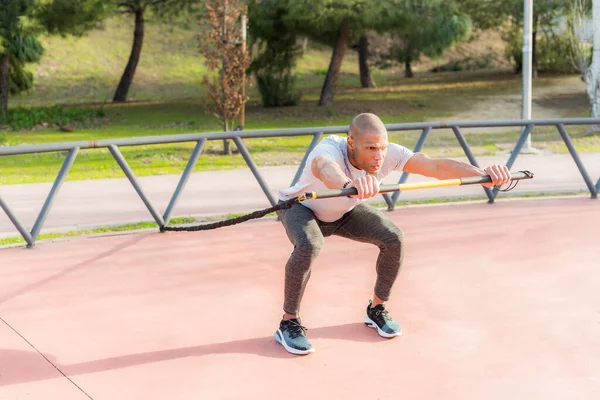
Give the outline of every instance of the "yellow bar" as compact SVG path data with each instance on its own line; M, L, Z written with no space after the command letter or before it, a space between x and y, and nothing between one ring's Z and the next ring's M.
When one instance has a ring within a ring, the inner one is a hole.
M409 190L429 188L451 186L460 186L462 183L461 179L449 179L445 180L442 180L426 182L420 182L416 183L404 184L399 185L399 190Z

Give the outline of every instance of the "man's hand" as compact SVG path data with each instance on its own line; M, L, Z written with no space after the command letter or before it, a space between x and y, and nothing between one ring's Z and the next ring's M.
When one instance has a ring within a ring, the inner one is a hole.
M511 179L511 175L510 171L506 166L502 165L493 165L488 167L484 170L486 174L490 176L492 181L491 183L487 183L481 184L486 187L491 188L495 186L500 186L509 183Z
M353 180L346 188L356 187L358 194L350 196L363 200L376 196L379 192L379 182L374 176L370 175L366 175L366 176L359 178Z

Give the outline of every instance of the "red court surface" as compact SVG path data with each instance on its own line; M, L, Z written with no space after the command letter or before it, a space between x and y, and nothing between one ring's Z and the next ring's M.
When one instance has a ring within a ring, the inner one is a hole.
M40 244L34 249L4 249L0 255L0 400L27 399L371 399L600 399L600 202L586 198L500 201L493 205L485 203L403 208L389 214L406 233L406 252L404 265L387 308L403 328L403 335L388 341L361 323L374 280L377 248L336 237L327 238L305 294L302 317L317 352L306 356L292 356L274 341L273 334L281 317L283 267L292 248L279 222L264 219L212 231L189 233L141 233Z

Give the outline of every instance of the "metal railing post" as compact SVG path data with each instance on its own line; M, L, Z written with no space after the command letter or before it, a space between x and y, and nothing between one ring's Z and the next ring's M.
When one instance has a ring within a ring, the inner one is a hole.
M298 181L305 167L306 163L307 160L310 153L316 146L324 133L320 132L314 135L312 140L306 152L292 181L291 186L295 185Z
M521 134L506 164L508 169L511 169L522 148L530 136L529 136L535 124L528 124ZM497 188L494 188L492 192L493 192L494 200L499 192Z
M413 154L421 151L425 141L428 135L431 130L431 125L422 130L422 132L413 150ZM405 183L408 178L410 174L406 172L403 172L400 179L398 183L401 184ZM392 201L395 206L397 200L401 193L399 190L392 195Z
M261 175L256 165L253 161L245 145L239 136L234 136L233 139L235 143L247 164L251 170L263 191L267 197L273 207L276 203L274 198L270 192L268 186Z
M480 167L471 151L471 150L467 143L458 126L453 126L452 129L459 142L471 164L476 167ZM491 189L487 188L488 187L483 187L484 191L485 191L490 203L494 203L494 197L492 193Z
M54 183L33 227L31 233L32 242L31 246L33 246L53 204L57 194L63 183L78 153L79 149L78 147L74 147L69 152L66 157Z
M162 217L156 209L150 200L146 195L139 184L134 174L129 165L125 159L116 145L110 145L109 150L123 171L138 194L144 203L156 222L160 227L164 226L164 222Z
M591 198L597 198L598 192L584 166L567 132L562 124L557 124L556 126L561 136L580 172L585 182L589 189L591 194Z
M220 132L199 133L96 140L0 147L0 156L59 152L69 151L30 232L0 196L0 206L25 240L29 247L33 247L62 185L75 160L79 150L108 148L155 220L161 227L169 221L191 175L206 141L227 139L235 142L242 156L271 204L275 206L276 202L244 143L243 139L303 136L312 136L311 142L292 181L292 185L296 184L307 164L309 155L324 135L348 133L348 126L241 131L236 128L236 132ZM153 145L186 142L197 142L195 147L180 178L164 214L160 214L142 189L129 165L119 150L119 146ZM422 130L413 152L420 152L431 129L442 129L451 128L470 163L474 166L479 167L474 155L461 131L462 128L504 127L524 127L506 164L511 169L535 126L555 126L589 189L592 198L597 198L600 191L600 178L594 185L565 127L569 125L600 125L600 119L588 118L568 118L562 119L471 121L457 121L453 122L386 124L387 131L405 131ZM383 194L389 209L393 210L401 192L397 191L391 196ZM498 194L497 190L483 187L491 204ZM399 179L400 184L407 182L409 174L404 172Z
M10 220L20 233L27 243L29 247L34 245L34 241L30 234L21 222L16 216L10 209L7 204L3 201L0 195L0 206L5 212Z
M193 170L202 151L206 141L206 139L202 139L198 141L192 153L184 171L173 194L171 199L163 216L165 226L169 221L173 210L179 198L181 193L184 189L186 185L190 175Z
M395 208L395 204L392 199L390 195L388 193L384 193L382 194L381 194L385 201L388 207L388 211L393 211Z

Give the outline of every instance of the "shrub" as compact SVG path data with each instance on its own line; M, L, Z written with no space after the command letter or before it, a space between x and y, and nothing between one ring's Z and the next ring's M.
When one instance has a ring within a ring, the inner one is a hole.
M65 108L61 106L51 106L49 107L36 107L26 108L24 107L12 108L8 110L8 121L4 126L0 126L0 129L10 129L15 131L33 129L46 126L64 126L76 124L79 125L88 125L93 123L98 119L106 116L104 108Z

